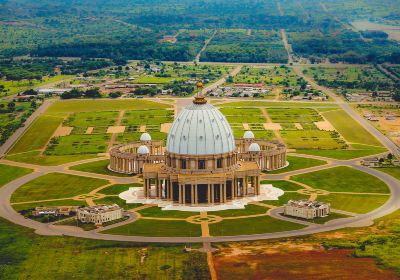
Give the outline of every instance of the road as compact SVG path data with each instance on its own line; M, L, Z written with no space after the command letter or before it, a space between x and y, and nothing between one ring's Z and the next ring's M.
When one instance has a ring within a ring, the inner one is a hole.
M205 42L202 48L196 56L194 60L195 63L199 63L200 62L200 58L202 54L206 49L208 45L214 37L216 35L217 31L216 29L211 36L211 37L206 40L205 41Z
M36 118L46 111L49 106L51 105L52 101L50 100L45 100L39 108L25 121L24 126L21 127L16 130L7 140L4 144L0 146L0 158L4 157L6 154L12 147L17 140L21 137L34 121Z

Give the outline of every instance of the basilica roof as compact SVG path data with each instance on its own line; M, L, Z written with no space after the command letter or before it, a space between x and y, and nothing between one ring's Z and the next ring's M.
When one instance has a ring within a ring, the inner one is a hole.
M235 142L233 132L228 122L225 117L217 108L210 104L199 104L193 103L182 110L178 116L174 121L168 135L166 148L168 152L177 154L200 155L207 155L227 153L235 150Z

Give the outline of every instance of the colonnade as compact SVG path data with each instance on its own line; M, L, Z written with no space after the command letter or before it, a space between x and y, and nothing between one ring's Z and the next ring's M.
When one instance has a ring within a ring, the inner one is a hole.
M181 204L195 205L204 204L208 204L225 203L232 200L250 195L260 195L260 181L259 176L248 176L250 177L236 178L223 182L213 183L211 182L202 184L194 183L184 183L172 182L167 179L153 179L149 178L144 180L144 195L146 198L163 199L175 202Z

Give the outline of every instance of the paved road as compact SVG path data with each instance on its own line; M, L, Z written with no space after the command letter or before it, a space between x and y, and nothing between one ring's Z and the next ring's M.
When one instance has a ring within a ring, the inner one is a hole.
M116 183L128 183L133 181L133 178L116 177L75 171L69 171L65 169L73 164L49 167L24 164L24 166L32 168L36 171L9 183L0 189L0 216L1 216L17 224L35 229L36 233L44 235L62 235L93 239L141 242L189 243L190 242L214 242L233 241L256 240L297 236L329 231L349 227L354 227L367 226L372 224L374 219L387 215L400 208L400 182L387 174L375 169L372 169L359 165L357 160L350 160L346 161L329 159L329 164L322 166L288 172L284 174L269 175L271 179L281 179L289 175L299 174L330 167L342 165L349 166L377 177L386 183L389 187L391 192L391 196L387 202L382 206L367 214L360 215L350 218L334 220L323 225L315 225L313 224L302 229L292 231L251 235L212 237L153 237L112 235L102 234L96 231L85 232L78 228L70 227L62 227L49 224L43 224L32 220L26 219L14 210L10 204L10 200L12 193L24 184L49 172L62 172L74 174L82 176L87 176L112 180ZM2 160L3 163L15 165L19 165L19 163ZM82 160L80 163L94 161L99 159Z
M43 102L43 104L25 121L24 125L16 130L13 135L10 136L4 144L0 146L0 158L4 157L9 150L11 149L14 144L25 132L30 126L36 118L46 111L49 106L50 106L52 102L51 100L47 100Z

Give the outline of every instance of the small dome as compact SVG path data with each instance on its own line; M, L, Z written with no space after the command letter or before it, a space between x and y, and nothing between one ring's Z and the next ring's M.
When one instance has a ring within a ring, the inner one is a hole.
M252 143L249 147L249 152L260 152L261 150L261 149L258 143Z
M243 138L246 139L254 139L255 137L253 132L251 131L246 131L244 134Z
M147 146L143 145L139 147L137 151L138 154L149 154L150 152Z
M149 133L143 133L140 137L140 141L150 141L151 139L151 137Z

